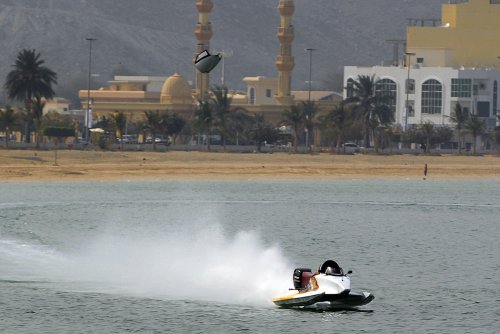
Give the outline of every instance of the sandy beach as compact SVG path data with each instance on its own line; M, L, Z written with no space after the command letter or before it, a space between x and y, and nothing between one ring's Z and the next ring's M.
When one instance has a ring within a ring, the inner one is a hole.
M10 150L1 149L0 154L0 182L13 181L58 181L103 180L230 179L337 179L402 178L415 179L423 177L425 164L429 165L427 179L500 179L500 156L457 156L453 155L439 156L393 155L389 156L379 155L334 155L325 153L312 155L306 154L275 153L271 154L255 153L225 153L173 151L165 152L115 152L93 151L57 151L57 165L55 159L56 151Z

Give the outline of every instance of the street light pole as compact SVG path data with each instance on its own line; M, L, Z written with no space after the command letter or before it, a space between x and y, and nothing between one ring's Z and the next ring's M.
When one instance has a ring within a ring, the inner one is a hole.
M309 72L308 91L308 102L312 101L311 100L311 94L312 76L312 57L313 51L317 50L313 48L308 48L305 50L309 52Z
M498 106L498 99L497 102L497 106L494 106L495 109L496 107L496 118L497 116L496 125L497 127L500 126L500 108ZM500 56L497 56L497 59L500 60ZM497 88L498 90L498 85ZM497 94L498 96L498 93Z
M308 48L305 50L309 52L309 71L308 92L308 101L306 119L306 148L309 148L309 138L310 134L308 128L311 116L311 101L312 79L312 58L313 52L317 50L313 48Z
M85 116L85 127L84 125L85 133L85 138L88 142L89 138L89 127L91 114L90 99L90 95L91 75L92 53L92 43L98 39L94 38L89 38L91 37L85 39L89 42L89 52L88 73L88 79L87 100L87 108Z
M405 52L405 54L407 57L407 63L406 63L408 71L407 72L407 79L405 87L406 89L406 99L403 118L404 116L404 132L406 132L408 127L409 107L410 109L409 102L409 98L410 78L411 58L411 56L415 56L416 54L417 53Z

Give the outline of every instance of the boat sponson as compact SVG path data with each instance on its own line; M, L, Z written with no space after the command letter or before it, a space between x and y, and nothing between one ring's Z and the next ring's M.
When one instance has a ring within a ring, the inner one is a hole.
M329 302L331 307L337 308L353 308L368 304L374 299L373 295L369 293L344 291L345 293L333 295L324 293L299 297L300 293L290 298L277 298L272 301L278 306L286 308L308 306L318 303Z
M321 301L324 300L325 293L323 291L323 293L305 296L301 297L297 297L297 295L291 298L278 298L273 300L274 303L278 306L287 308L288 307L293 307L308 306Z

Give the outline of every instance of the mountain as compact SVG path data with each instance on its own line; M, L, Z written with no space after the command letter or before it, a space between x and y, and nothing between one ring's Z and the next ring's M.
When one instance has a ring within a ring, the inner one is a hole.
M56 90L59 96L74 98L78 89L87 88L89 46L85 38L91 36L98 39L93 45L92 58L94 79L93 87L103 84L114 75L145 75L166 76L178 71L189 80L194 80L193 55L196 43L193 30L199 16L193 0L0 0L0 38L2 45L0 56L0 78L5 78L19 51L23 49L36 49L49 67L57 72L59 85ZM309 54L303 49L310 48L318 49L313 53L313 88L339 88L343 65L372 65L391 62L393 49L386 39L405 39L406 18L440 18L442 0L295 0L296 10L293 20L296 36L293 47L296 65L293 75L293 89L305 89L309 74ZM274 61L280 49L276 34L279 25L278 0L213 0L214 8L211 17L214 33L211 43L212 50L233 50L233 56L225 59L226 84L231 88L243 89L242 77L255 75L276 76ZM218 68L211 77L211 83L220 83L220 72Z

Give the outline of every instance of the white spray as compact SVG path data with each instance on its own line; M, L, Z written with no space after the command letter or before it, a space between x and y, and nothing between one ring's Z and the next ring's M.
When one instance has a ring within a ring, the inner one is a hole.
M0 240L0 255L4 259L0 264L0 276L17 275L50 281L65 282L64 286L71 289L142 296L163 299L199 300L218 302L257 305L268 305L272 297L285 291L290 287L292 268L286 260L278 246L266 247L256 232L240 232L231 237L226 236L219 226L206 226L193 233L187 231L162 235L141 236L108 234L95 239L82 248L77 254L60 254L50 249L11 241Z

